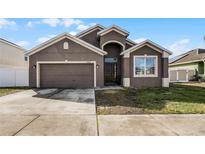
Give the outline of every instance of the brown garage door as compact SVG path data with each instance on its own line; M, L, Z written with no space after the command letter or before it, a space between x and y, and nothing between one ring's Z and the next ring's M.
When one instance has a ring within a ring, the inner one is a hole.
M93 64L41 64L40 67L40 87L45 88L57 87L58 88L90 88L94 87L94 68Z

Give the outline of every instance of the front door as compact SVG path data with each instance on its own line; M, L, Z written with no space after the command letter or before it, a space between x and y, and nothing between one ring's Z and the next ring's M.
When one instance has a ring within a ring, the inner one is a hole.
M117 58L105 58L104 69L104 75L105 81L105 85L114 85L118 84L118 80L117 69Z

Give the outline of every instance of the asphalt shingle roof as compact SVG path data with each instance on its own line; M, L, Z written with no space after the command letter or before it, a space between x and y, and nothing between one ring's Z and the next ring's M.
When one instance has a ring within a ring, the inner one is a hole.
M192 50L188 52L178 56L174 58L169 61L170 64L175 64L187 62L198 61L196 60L201 61L205 60L205 49L195 49L193 50Z

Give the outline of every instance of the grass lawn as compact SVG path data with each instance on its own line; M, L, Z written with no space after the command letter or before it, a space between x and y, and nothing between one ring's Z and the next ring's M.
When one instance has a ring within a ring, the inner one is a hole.
M178 84L173 84L168 88L161 88L135 89L129 88L118 90L102 90L96 91L96 95L97 111L98 114L132 114L155 113L205 113L205 83L196 83L190 84L182 83L176 83Z
M25 87L13 87L11 88L0 88L0 96L4 96L10 94L18 92L29 89Z

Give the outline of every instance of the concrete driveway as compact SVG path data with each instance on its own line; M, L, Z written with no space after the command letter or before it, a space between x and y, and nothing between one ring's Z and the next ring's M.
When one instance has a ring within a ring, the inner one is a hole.
M55 135L59 136L72 135L78 136L85 135L93 136L98 135L106 136L107 135L111 136L116 135L133 135L137 136L142 135L167 135L171 136L176 135L205 135L205 115L193 114L182 115L178 114L168 115L155 115L157 114L148 115L96 115L95 98L94 89L75 90L63 89L65 90L53 89L47 89L45 90L29 90L1 97L0 98L0 135L29 135L27 136L36 135L47 135L51 136Z
M76 90L66 89L62 90L56 89L46 89L44 90L26 90L26 91L0 97L0 135L97 135L96 113L94 89L86 89Z

